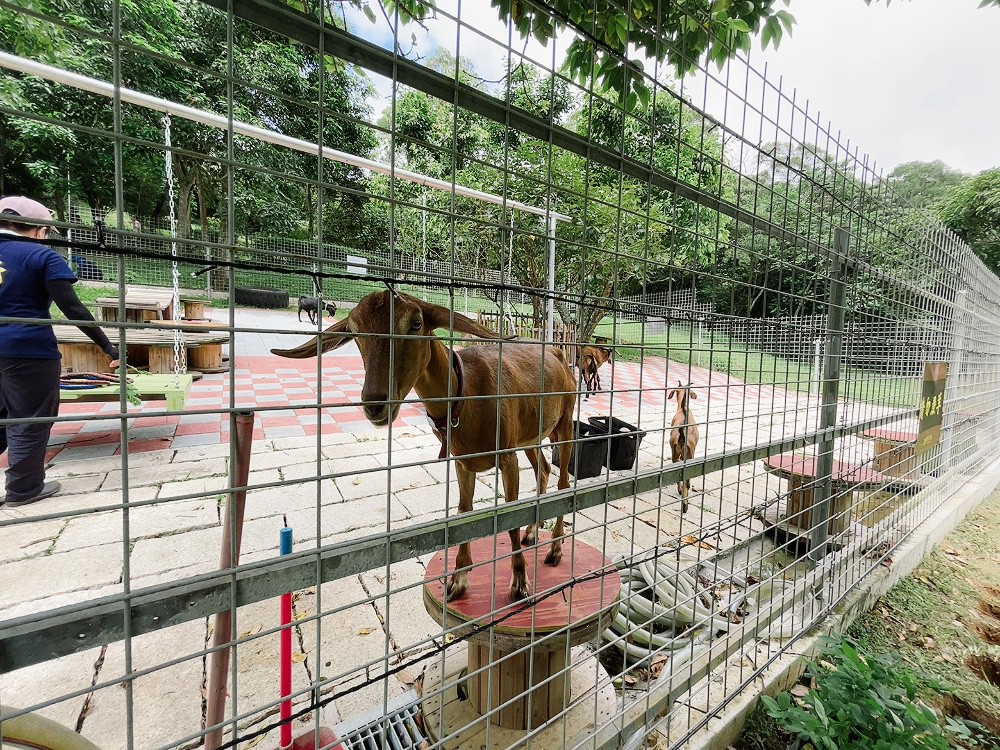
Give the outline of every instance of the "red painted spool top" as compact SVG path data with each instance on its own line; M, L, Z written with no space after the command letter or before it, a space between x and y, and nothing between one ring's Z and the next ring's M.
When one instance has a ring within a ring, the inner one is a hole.
M598 613L612 606L620 592L620 577L613 563L598 550L570 535L563 538L563 559L556 567L545 565L543 561L549 550L550 533L540 531L538 544L524 551L533 597L511 604L508 592L510 577L510 539L506 533L470 542L474 564L469 572L468 587L465 595L447 603L447 611L454 617L479 624L496 623L494 631L513 636L552 632L570 626L597 622ZM429 564L425 576L425 590L440 606L448 580L444 576L446 553L449 573L455 569L458 546L436 553ZM558 590L574 577L577 582Z
M915 443L918 436L916 432L902 431L897 431L886 429L871 429L863 432L862 436L868 438L875 438L890 442L902 444Z
M783 454L775 456L770 456L764 459L765 468L772 472L809 479L816 479L816 461L815 457L793 454ZM851 484L878 484L888 481L884 476L870 467L843 463L834 460L832 476L833 481Z

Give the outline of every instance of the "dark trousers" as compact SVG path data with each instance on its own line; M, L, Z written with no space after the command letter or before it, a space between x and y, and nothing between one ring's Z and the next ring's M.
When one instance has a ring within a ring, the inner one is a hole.
M15 420L12 424L0 425L0 455L7 451L9 468L6 473L6 491L8 500L30 499L39 493L44 485L46 449L52 422L36 423L18 423L17 420L58 416L59 402L59 380L61 372L61 359L0 358L0 420Z

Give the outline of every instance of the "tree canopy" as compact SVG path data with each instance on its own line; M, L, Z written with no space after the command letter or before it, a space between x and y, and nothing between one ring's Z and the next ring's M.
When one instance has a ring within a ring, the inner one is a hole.
M1000 168L994 168L964 180L950 190L939 209L939 213L945 224L969 244L975 253L995 272L1000 273Z

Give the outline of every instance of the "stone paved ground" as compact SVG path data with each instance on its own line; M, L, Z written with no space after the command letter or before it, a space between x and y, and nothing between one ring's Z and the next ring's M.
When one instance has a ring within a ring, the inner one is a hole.
M63 482L63 491L52 499L17 510L0 508L0 617L4 620L116 593L205 573L217 568L230 446L219 415L190 413L180 417L160 438L148 437L140 417L130 426L128 466L114 451L94 451L95 446L117 447L117 442L87 444L90 422L61 443L49 476ZM357 407L335 403L357 398L361 359L349 352L323 360L324 399L335 392L320 413L295 405L316 398L316 362L288 368L249 349L237 357L236 401L258 407L243 543L244 562L275 556L280 527L292 526L297 549L338 543L440 517L457 504L457 488L445 464L435 461L438 445L415 404L391 430L342 428L360 421ZM71 726L107 749L126 746L129 702L135 748L166 746L201 729L206 647L212 622L199 620L135 638L128 653L120 642L2 676L0 701L25 707L71 695L41 712ZM296 592L295 688L321 678L337 678L328 691L361 684L368 666L375 672L433 648L441 630L424 611L420 588L427 556ZM639 470L658 467L669 460L666 430L674 405L663 403L665 382L693 381L701 398L693 404L704 435L699 450L711 454L805 431L816 420L816 404L806 397L763 386L746 386L721 374L649 359L644 365L621 363L604 375L605 388L614 388L614 413L648 431L639 455ZM725 519L735 519L705 541L724 550L760 531L748 510L782 490L779 481L761 471L759 462L709 475L683 518L674 486L575 514L571 531L611 555L636 552ZM252 727L274 717L266 706L277 696L277 635L261 635L278 624L276 600L244 607L238 612L237 685L231 696L239 712L253 712ZM337 722L374 709L404 692L419 667L345 695L328 708L327 722ZM188 400L190 410L208 411L230 398L224 376L220 382L204 379ZM482 508L494 502L496 477L486 472L477 478L476 501ZM611 395L606 392L582 404L580 417L608 413ZM522 457L521 497L530 496L534 478ZM869 446L857 441L844 445L862 459ZM131 695L123 686L131 669ZM149 440L161 440L158 450L149 449Z

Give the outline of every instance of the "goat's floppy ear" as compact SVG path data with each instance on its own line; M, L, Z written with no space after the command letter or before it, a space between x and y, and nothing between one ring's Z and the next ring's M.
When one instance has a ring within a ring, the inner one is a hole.
M697 399L698 397L696 393L689 386L688 389L688 394L689 398L693 399Z
M447 329L452 326L455 331L474 336L481 339L492 340L507 340L515 337L503 335L496 332L457 312L452 313L449 309L439 305L421 302L421 306L425 323L428 327L436 329Z
M331 326L318 336L295 348L286 350L272 349L272 354L288 358L302 359L317 356L317 340L321 341L322 352L331 351L345 344L353 338L354 334L347 331L348 320L346 318Z
M667 397L668 401L672 399L678 394L677 390L672 389L668 392Z

